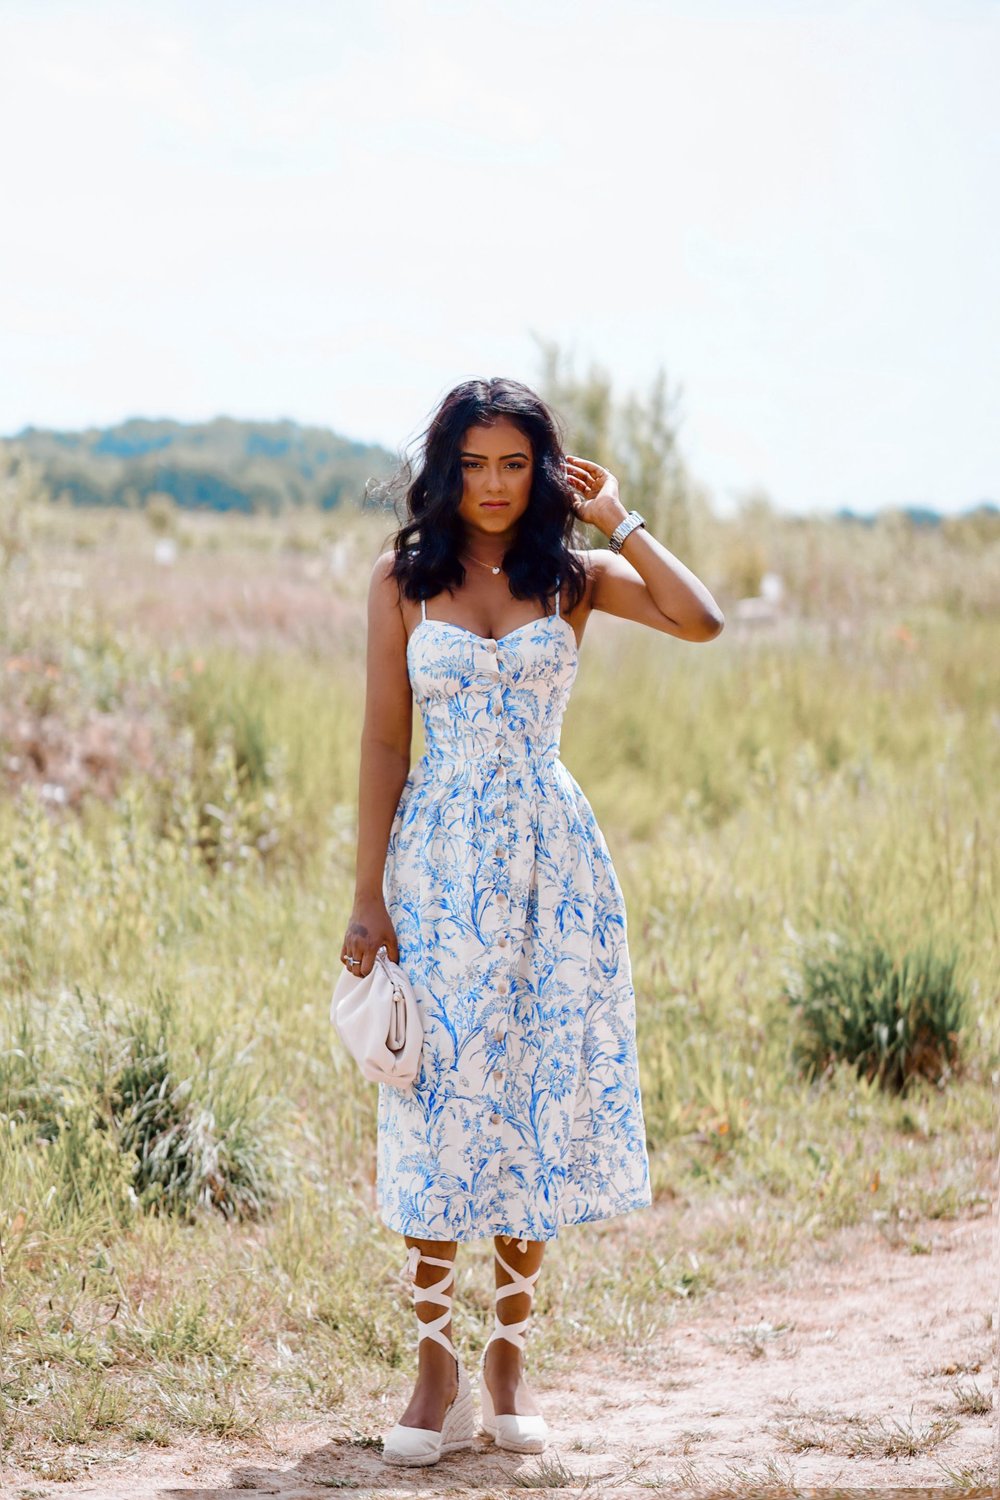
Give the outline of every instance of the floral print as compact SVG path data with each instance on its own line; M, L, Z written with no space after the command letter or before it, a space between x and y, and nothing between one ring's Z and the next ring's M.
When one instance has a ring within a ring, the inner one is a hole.
M635 1038L635 1006L622 891L602 832L582 789L559 757L561 725L578 667L576 632L559 611L558 592L555 611L494 640L426 614L426 606L406 646L410 680L422 713L427 750L408 774L391 827L383 887L403 966L413 985L425 1031L419 1075L407 1090L379 1084L376 1192L381 1216L390 1229L425 1239L465 1240L502 1235L551 1240L561 1225L605 1218L650 1205L651 1197Z

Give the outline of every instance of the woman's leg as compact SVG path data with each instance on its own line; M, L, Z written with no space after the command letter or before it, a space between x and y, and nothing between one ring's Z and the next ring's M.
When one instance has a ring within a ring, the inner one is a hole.
M498 1335L486 1349L484 1375L497 1414L535 1415L540 1413L540 1409L524 1378L522 1353L520 1347ZM545 1245L544 1241L526 1241L527 1247L522 1253L516 1236L495 1236L494 1241L496 1250L508 1264L522 1275L529 1276L541 1266ZM503 1325L516 1324L529 1317L532 1305L532 1295L522 1291L496 1301L496 1316ZM495 1288L511 1284L513 1279L494 1256Z
M415 1387L409 1404L399 1420L401 1425L434 1429L440 1431L447 1408L457 1395L458 1383L456 1362L449 1351L435 1339L426 1336L418 1344L418 1369ZM419 1247L421 1254L454 1262L457 1248L456 1242L426 1241L406 1235L404 1240L408 1248ZM428 1263L421 1259L416 1269L415 1286L424 1288L434 1286L449 1276L445 1267ZM422 1301L415 1304L418 1321L426 1323L439 1318L444 1308L431 1302ZM445 1337L452 1338L451 1318L440 1328ZM453 1282L445 1290L450 1297L455 1289Z

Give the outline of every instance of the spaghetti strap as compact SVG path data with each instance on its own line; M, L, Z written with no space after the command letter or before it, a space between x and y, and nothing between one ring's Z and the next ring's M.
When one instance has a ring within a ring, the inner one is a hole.
M426 602L423 597L421 600L421 616L422 620L426 620L426 610L425 606Z
M558 619L560 616L560 591L561 585L557 585L555 597L555 614Z

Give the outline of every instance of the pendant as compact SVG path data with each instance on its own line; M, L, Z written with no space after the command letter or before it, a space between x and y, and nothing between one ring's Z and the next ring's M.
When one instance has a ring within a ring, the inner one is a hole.
M500 566L494 566L491 570L494 575L499 574L501 570Z

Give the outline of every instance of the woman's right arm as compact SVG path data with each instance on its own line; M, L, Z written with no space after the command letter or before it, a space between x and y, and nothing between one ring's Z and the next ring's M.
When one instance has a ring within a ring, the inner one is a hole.
M358 831L354 904L340 953L360 958L360 965L347 966L354 975L365 976L371 971L377 949L385 942L390 959L399 962L397 939L383 896L383 880L391 826L410 767L413 701L406 660L407 637L396 582L391 573L393 553L380 554L372 570L368 593L366 695L359 770Z

